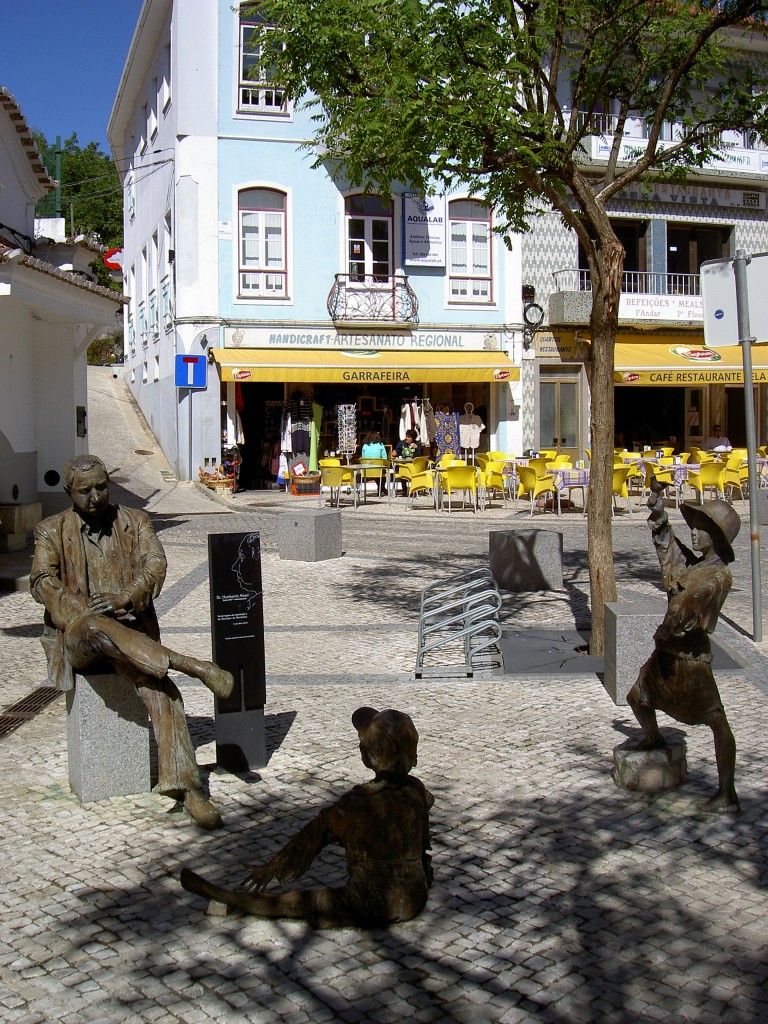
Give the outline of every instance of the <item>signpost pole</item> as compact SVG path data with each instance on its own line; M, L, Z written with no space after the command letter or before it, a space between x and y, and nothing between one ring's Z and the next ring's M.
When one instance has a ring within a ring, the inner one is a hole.
M747 448L749 492L749 512L751 548L753 618L753 638L755 642L762 642L761 572L760 557L760 538L758 518L758 483L756 457L756 445L751 346L754 339L750 336L749 305L746 268L750 260L744 250L738 249L733 263L736 288L736 306L739 340L742 350L745 403L745 421Z

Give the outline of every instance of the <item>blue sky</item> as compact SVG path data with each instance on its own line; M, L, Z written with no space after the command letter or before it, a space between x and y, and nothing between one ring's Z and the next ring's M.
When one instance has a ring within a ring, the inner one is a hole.
M51 143L59 134L63 139L76 132L81 146L95 140L105 152L109 152L106 135L107 124L130 43L143 0L0 0L0 83L14 95L30 127L41 130Z

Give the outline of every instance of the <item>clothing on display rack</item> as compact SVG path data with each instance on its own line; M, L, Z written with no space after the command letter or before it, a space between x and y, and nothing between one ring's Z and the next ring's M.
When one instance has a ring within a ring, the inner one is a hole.
M418 430L420 414L417 399L411 399L404 402L401 409L399 425L399 440L405 439L406 431L410 429L414 429Z
M474 407L472 403L466 403L464 407L464 412L460 417L459 426L460 448L476 450L479 447L481 431L485 430L485 425L482 420L474 411Z
M457 454L460 448L460 436L459 431L460 425L458 412L452 410L446 404L434 411L436 430L434 442L437 448L439 457L449 452Z
M311 442L312 402L302 391L294 391L291 395L289 401L289 408L291 424L291 444L290 451L296 453L301 452L309 454Z

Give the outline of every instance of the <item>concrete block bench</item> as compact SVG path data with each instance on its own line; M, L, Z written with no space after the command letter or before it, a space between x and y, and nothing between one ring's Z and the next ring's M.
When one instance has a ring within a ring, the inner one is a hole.
M640 668L654 651L654 633L662 621L667 609L667 602L662 598L651 597L645 598L639 597L630 601L605 603L605 630L604 685L609 695L616 705L627 705L627 694L636 681Z
M279 516L278 529L279 553L281 559L315 562L342 556L342 519L340 510L328 509L300 509L283 513Z
M27 541L42 518L41 503L22 503L14 505L0 505L0 553L5 553L22 550L26 547Z
M151 787L150 753L151 727L147 711L135 688L113 674L77 674L75 688L67 693L67 728L69 779L72 790L83 804L112 797L150 791Z
M489 532L489 566L493 577L500 589L515 592L563 589L563 537L559 532L539 529L517 529L513 530L495 530Z

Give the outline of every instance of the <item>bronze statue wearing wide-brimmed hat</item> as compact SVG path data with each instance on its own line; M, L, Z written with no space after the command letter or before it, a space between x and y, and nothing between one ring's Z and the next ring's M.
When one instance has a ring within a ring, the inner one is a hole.
M732 585L732 577L728 566L734 559L732 544L740 529L740 517L729 504L720 500L706 502L701 505L683 504L680 510L691 530L691 551L675 537L663 503L663 486L654 481L651 486L649 521L662 571L663 584L668 596L668 608L663 621L654 635L655 651L643 666L627 700L644 732L643 738L634 745L635 749L649 749L666 745L657 725L656 711L660 710L687 725L707 724L713 731L719 780L718 792L703 806L708 811L738 810L739 804L734 784L736 746L713 674L710 635L714 631L720 610Z

